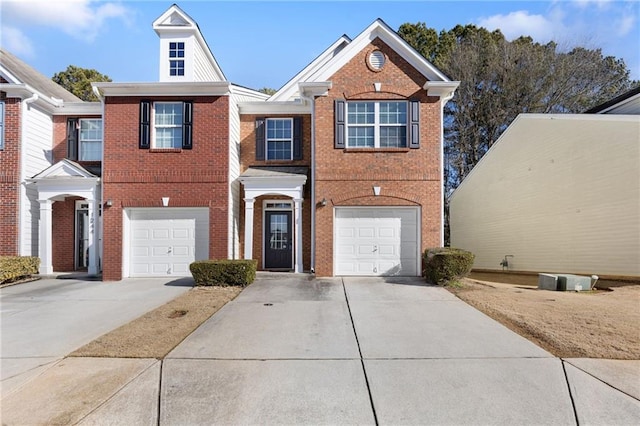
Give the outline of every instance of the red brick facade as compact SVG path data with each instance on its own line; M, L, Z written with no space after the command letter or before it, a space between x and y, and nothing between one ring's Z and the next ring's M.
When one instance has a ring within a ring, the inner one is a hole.
M4 128L4 148L0 150L0 255L9 255L14 256L19 255L19 221L20 209L19 204L20 182L20 158L21 100L17 98L6 98L4 93L0 93L0 99L5 105Z
M440 103L438 97L428 97L423 87L427 79L378 38L367 48L363 49L329 79L333 85L327 97L319 97L316 101L316 199L326 198L329 202L327 206L318 208L316 214L316 275L333 276L333 206L419 206L421 210L421 248L440 245L441 230L440 221L441 204L440 141ZM334 149L334 99L360 100L396 99L420 101L420 149ZM387 57L386 65L379 71L373 71L366 65L367 55L374 49L380 49ZM379 186L381 190L380 196L373 197L373 186ZM381 83L381 92L375 92L374 83Z
M122 279L123 209L138 207L162 207L162 197L170 197L170 207L209 207L209 258L227 258L228 252L229 131L229 99L225 97L167 98L151 98L150 101L193 101L193 149L156 150L139 148L139 115L141 98L131 97L112 97L106 99L104 117L105 122L103 168L103 200L112 200L113 206L103 208L103 280L117 280Z

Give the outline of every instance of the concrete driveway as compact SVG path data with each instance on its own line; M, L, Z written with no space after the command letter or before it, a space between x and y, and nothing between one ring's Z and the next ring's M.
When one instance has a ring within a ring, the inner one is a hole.
M281 274L260 274L255 282L195 331L163 361L67 358L2 401L3 421L9 424L30 423L51 423L52 419L72 424L441 424L636 424L640 416L638 361L560 360L462 302L442 288L424 285L419 279L338 278L315 279L307 275Z
M114 329L173 299L193 286L193 279L127 279L117 282L90 281L85 279L63 279L49 278L0 288L0 355L1 365L0 370L2 391L5 393L40 373L71 352L105 333Z

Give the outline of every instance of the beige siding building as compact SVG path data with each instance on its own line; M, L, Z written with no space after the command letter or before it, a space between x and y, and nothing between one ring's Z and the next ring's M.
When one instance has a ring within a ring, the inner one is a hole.
M613 114L600 111L596 114L523 114L518 116L453 194L450 200L451 245L472 251L476 256L474 269L503 270L501 262L508 254L509 270L517 271L595 274L605 276L640 277L640 116L636 108L622 114Z

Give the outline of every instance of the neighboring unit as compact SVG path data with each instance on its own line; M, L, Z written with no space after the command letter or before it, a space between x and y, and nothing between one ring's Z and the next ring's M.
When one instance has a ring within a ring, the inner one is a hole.
M68 141L66 155L50 159L22 177L23 184L41 188L42 217L47 217L46 206L52 204L51 222L56 232L88 232L88 268L93 274L101 270L105 281L128 277L188 275L191 261L210 258L256 259L261 270L312 271L319 275L421 275L421 252L428 247L442 245L442 109L458 86L422 57L381 20L376 20L353 40L343 35L271 97L229 82L206 44L195 21L174 4L152 24L159 37L160 81L149 83L93 83L94 91L102 98L99 104L73 102L72 114L61 114L53 137L41 137L61 153L60 141ZM45 258L42 273L86 268L86 263L47 263ZM52 259L67 257L71 248L57 243L52 246ZM43 226L32 238L44 242L48 237ZM28 255L47 254L31 248L13 252ZM22 210L19 217L33 216L34 210ZM58 187L49 183L65 181L72 187ZM61 101L58 110L66 111L66 103ZM78 201L76 210L66 204ZM86 220L77 211L87 211ZM92 162L83 162L85 153Z
M502 270L501 261L507 258L509 271L551 272L620 277L640 277L640 89L635 89L584 114L520 114L450 197L451 245L471 251L476 255L474 270Z

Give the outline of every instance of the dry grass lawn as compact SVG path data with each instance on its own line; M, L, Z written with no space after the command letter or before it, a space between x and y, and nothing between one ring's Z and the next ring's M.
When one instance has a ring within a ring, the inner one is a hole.
M449 288L458 297L558 357L577 357L619 359L640 359L640 285L632 285L591 292L566 292L539 290L535 287L509 284L485 282L470 279L466 279L462 288Z
M227 303L235 298L243 288L230 286L226 287L211 286L213 287L195 287L177 298L129 323L106 334L75 351L69 356L82 357L146 358L153 358L162 359L199 326Z

